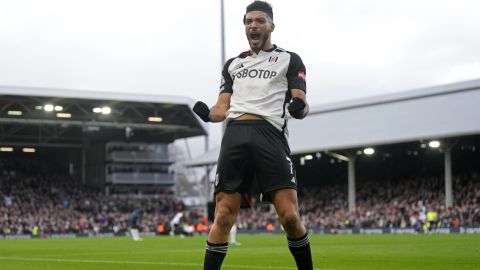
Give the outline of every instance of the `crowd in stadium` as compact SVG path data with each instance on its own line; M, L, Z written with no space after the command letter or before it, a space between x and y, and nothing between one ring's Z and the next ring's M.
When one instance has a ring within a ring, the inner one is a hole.
M168 224L177 211L183 211L185 206L182 201L167 195L163 196L144 198L132 196L107 196L102 193L74 183L70 177L63 174L54 173L54 169L40 165L34 159L22 159L20 164L14 160L2 159L0 163L0 233L4 235L13 234L31 234L36 226L42 234L63 234L67 233L80 234L90 234L107 233L122 234L129 229L129 214L136 208L141 207L144 213L140 226L143 232L157 232L157 224Z
M38 231L39 234L97 234L101 233L124 234L128 229L129 214L136 208L140 207L143 211L140 227L141 232L168 233L170 222L177 212L185 210L185 206L182 201L170 196L163 196L143 198L132 196L107 196L82 186L76 185L64 175L35 173L13 170L0 163L0 235L31 234ZM480 173L471 173L467 175L454 177L454 207L447 209L444 205L444 183L441 177L414 179L404 179L393 181L358 181L356 192L356 211L348 212L346 184L303 188L299 189L300 212L303 219L308 227L314 230L327 229L372 228L410 228L427 230L438 228L480 227ZM237 223L240 230L272 230L281 229L274 210L267 205L258 204L250 209L241 210ZM201 222L203 228L208 227L205 219L195 213L185 216L184 220L193 224L194 230Z
M468 176L454 177L454 200L452 208L445 208L444 185L444 180L439 177L415 179L403 179L395 181L383 181L361 182L357 183L356 196L356 207L354 212L348 212L347 185L332 185L321 187L307 187L299 190L299 203L300 213L307 226L313 230L328 229L402 228L413 228L419 230L430 230L436 228L480 227L480 174L473 173ZM260 206L254 209L242 211L238 220L239 228L247 228L251 229L266 228L271 224L275 228L279 226L273 209Z
M76 234L109 233L124 233L128 228L129 214L137 207L142 207L144 214L140 225L143 232L156 232L158 224L167 224L176 212L184 209L183 203L179 200L166 196L156 198L152 197L148 199L124 196L119 197L113 196L106 196L88 189L62 183L63 178L54 175L44 176L38 175L34 177L23 177L14 172L1 172L1 189L0 193L3 198L3 202L0 206L0 226L2 234L30 234L35 226L39 227L43 234L57 234L72 233Z

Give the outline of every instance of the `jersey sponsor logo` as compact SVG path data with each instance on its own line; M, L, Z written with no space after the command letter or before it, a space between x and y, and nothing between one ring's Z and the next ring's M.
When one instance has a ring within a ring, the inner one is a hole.
M261 69L243 69L243 70L239 72L234 75L233 79L237 78L239 79L248 77L250 78L267 79L271 79L277 75L276 71L265 70Z
M297 76L299 78L303 80L304 81L306 80L306 76L304 71L298 71Z

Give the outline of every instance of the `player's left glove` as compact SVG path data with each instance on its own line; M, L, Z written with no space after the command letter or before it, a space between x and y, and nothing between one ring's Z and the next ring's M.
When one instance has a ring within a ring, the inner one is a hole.
M298 97L294 97L290 103L288 107L288 110L291 116L297 119L299 119L303 118L305 113L304 110L306 106L306 104L302 99Z

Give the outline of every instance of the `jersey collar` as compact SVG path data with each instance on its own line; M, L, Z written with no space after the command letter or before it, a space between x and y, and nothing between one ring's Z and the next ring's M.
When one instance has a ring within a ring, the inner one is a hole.
M277 49L277 46L274 44L273 43L272 48L265 50L260 50L258 54L256 55L259 55L263 52L267 53L270 52L275 51L273 50ZM249 50L249 56L252 56L256 54L251 50Z

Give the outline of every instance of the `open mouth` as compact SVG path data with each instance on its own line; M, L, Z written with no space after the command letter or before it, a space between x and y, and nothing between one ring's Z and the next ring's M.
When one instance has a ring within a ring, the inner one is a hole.
M250 36L250 40L251 46L252 46L256 47L260 45L261 35L260 33L256 32L251 32L249 38Z
M256 32L252 32L251 34L250 32L250 39L253 40L259 40L260 38L260 33Z

